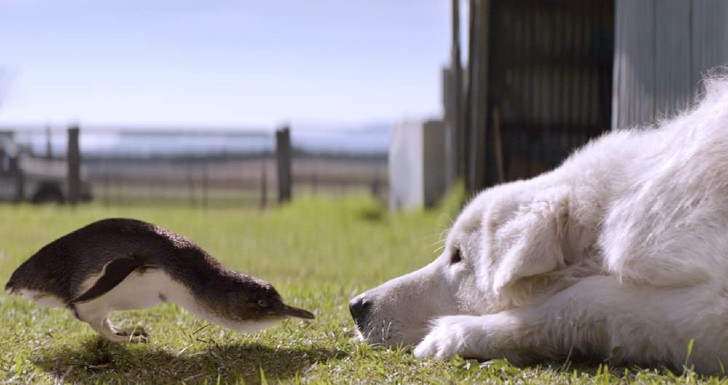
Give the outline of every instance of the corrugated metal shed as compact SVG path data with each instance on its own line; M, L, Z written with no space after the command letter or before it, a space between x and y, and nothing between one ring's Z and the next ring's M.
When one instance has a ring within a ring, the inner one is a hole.
M691 106L701 89L701 80L714 68L728 65L728 0L470 0L470 33L466 101L466 121L460 128L467 141L455 152L467 154L465 170L466 188L473 193L498 182L530 177L556 166L577 147L606 130L653 124Z
M709 69L728 64L728 0L616 0L612 128L621 128L654 123L689 107L700 89L700 81Z
M485 124L474 118L471 123L475 134L485 132L484 148L472 151L486 159L470 159L475 163L471 169L478 173L478 166L485 169L485 185L530 177L557 166L575 148L610 128L614 23L614 2L601 0L496 0L488 2L478 2L480 30L487 28L487 33L481 32L474 37L479 40L487 39L487 45L478 49L476 63L471 56L471 66L475 66L475 73L470 76L474 89L470 107ZM475 95L483 94L483 87L487 90L485 97L475 100ZM472 183L476 189L484 187L481 183ZM487 78L484 83L479 80L484 74ZM475 137L471 142L480 143Z

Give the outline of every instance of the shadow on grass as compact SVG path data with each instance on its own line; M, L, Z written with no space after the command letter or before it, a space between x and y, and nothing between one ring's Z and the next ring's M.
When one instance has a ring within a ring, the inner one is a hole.
M691 370L672 368L662 365L641 367L636 365L610 360L605 361L586 357L573 357L566 361L535 360L519 365L512 364L505 359L500 359L481 361L474 359L465 359L457 357L454 361L454 365L459 371L458 375L464 377L464 373L468 373L474 377L480 376L484 378L499 379L503 382L517 378L523 378L524 372L533 371L528 376L536 382L542 382L547 378L552 383L611 383L615 381L619 383L692 383L709 379L709 377L700 375Z
M33 362L43 370L60 382L85 383L219 383L242 382L255 384L261 383L263 379L275 382L302 375L305 369L328 360L347 357L347 353L339 350L310 347L287 349L278 349L257 343L238 345L211 344L204 350L192 353L185 351L178 352L168 349L146 345L133 346L110 343L98 337L94 337L79 345L77 349L57 349L45 352Z
M700 378L696 373L684 368L678 368L672 367L662 364L654 366L643 366L610 360L605 361L601 360L591 359L587 357L576 357L566 361L545 361L537 363L533 366L545 370L566 375L570 373L591 378L600 377L602 378L611 377L622 380L630 380L640 375L644 379L662 379L667 378L673 381L677 381L681 379L686 380L693 377Z

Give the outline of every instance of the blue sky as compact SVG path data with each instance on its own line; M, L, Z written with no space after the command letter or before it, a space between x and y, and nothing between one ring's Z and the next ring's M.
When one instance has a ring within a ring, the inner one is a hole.
M431 117L441 115L440 68L449 60L450 0L269 0L265 1L197 0L0 0L0 67L3 71L0 125L19 123L149 125L204 125L270 127L289 122L360 125Z

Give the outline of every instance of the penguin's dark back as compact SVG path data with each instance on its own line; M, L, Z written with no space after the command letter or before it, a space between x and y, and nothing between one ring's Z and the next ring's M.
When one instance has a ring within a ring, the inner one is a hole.
M67 301L79 293L73 292L89 275L99 273L107 263L116 259L128 257L142 258L147 265L164 268L173 278L184 281L203 281L213 278L209 275L218 273L222 268L219 263L191 241L181 236L149 223L133 219L111 218L92 223L68 234L50 243L42 248L19 267L10 278L7 288L26 288L34 290L42 290L47 289ZM196 276L189 276L189 270L195 271Z

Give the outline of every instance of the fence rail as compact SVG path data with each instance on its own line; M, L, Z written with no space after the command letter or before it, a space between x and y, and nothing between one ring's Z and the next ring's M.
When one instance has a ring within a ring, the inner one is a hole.
M276 138L286 134L263 130L160 130L80 128L77 132L60 128L27 128L5 130L0 143L0 157L4 165L0 170L0 200L27 201L53 200L71 202L86 197L108 204L160 204L185 202L200 207L241 205L264 208L274 202L286 201L281 189L287 189L287 194L315 194L340 195L355 192L371 192L384 202L387 188L387 157L385 152L359 153L327 153L318 149L313 151L297 144L288 131L288 158L279 156L286 143L276 143ZM58 192L41 199L40 190L52 187ZM278 176L287 167L289 173L282 181ZM76 177L68 166L79 165ZM79 158L73 155L74 146L79 149ZM72 187L74 177L80 186Z

